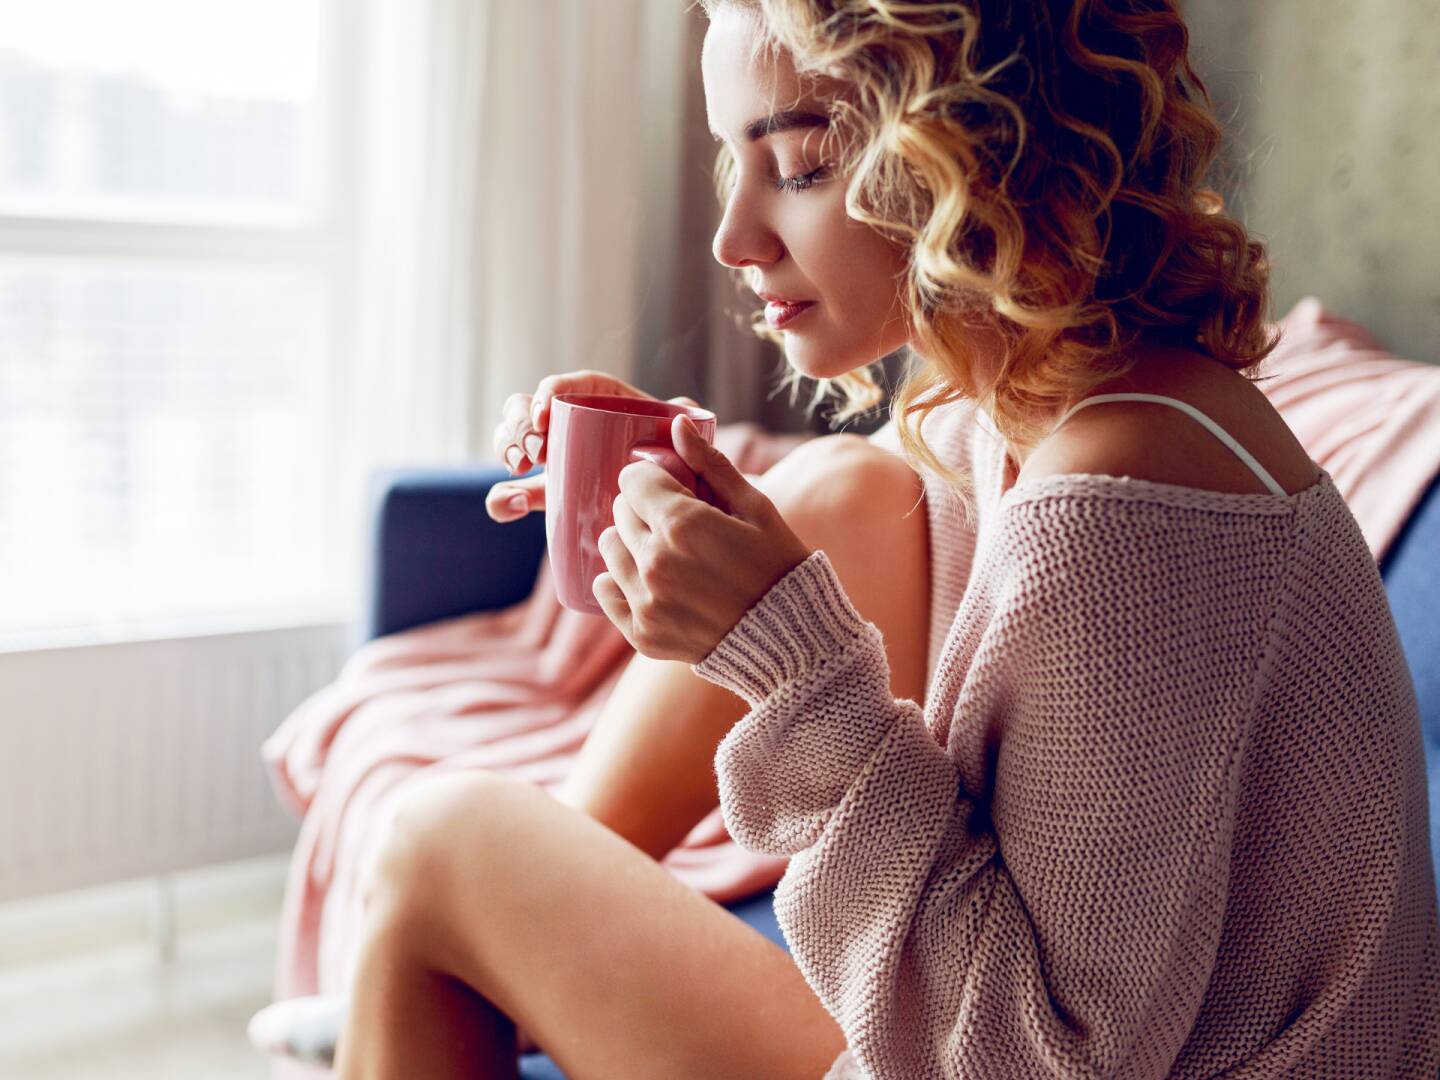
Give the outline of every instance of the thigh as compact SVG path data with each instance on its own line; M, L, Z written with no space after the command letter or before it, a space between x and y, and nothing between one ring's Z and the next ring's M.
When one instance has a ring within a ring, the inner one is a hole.
M402 802L387 847L402 846L408 873L423 880L423 920L433 938L426 957L478 990L532 1036L572 1080L631 1078L819 1079L845 1047L844 1037L785 951L724 908L682 884L652 858L598 822L566 806L538 787L503 776L440 777Z

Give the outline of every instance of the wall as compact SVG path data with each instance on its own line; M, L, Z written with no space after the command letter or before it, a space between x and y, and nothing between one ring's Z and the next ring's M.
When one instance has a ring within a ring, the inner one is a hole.
M1274 263L1275 314L1284 314L1298 299L1313 293L1340 314L1363 323L1400 355L1440 364L1440 115L1440 0L1181 0L1192 30L1192 60L1210 89L1231 138L1221 190L1257 236L1269 245Z

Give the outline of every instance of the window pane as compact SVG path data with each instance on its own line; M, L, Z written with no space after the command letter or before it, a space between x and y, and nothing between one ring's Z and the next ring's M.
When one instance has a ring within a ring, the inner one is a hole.
M218 4L179 0L0 0L0 213L206 221L293 220L314 215L320 189L319 0L248 0L244 3Z
M133 266L0 260L0 597L0 638L9 631L75 627L199 613L256 611L340 603L346 582L336 580L327 476L325 286L320 272L267 268Z

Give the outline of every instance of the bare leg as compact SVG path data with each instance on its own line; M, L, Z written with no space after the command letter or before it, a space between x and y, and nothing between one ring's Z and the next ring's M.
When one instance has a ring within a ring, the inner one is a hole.
M919 479L907 464L855 435L824 436L801 445L756 482L806 544L825 550L857 610L881 630L889 651L894 695L923 703L928 637L928 535ZM688 664L636 655L619 679L558 798L604 824L658 861L674 848L720 801L712 762L720 740L748 710L740 697L694 674Z
M844 1048L845 1038L786 952L722 907L680 883L655 861L608 829L529 784L488 773L440 776L405 796L383 848L367 900L360 966L336 1066L340 1078L516 1077L512 1019L532 1031L567 1075L577 1080L623 1076L635 1080L816 1080Z
M420 929L409 923L405 906L393 895L366 909L367 936L343 1039L338 1045L335 1072L345 1078L407 1077L422 1080L471 1076L511 1080L518 1075L515 1024L483 997L457 979L422 962L413 946L423 940Z
M344 1032L335 1060L335 1074L346 1079L403 1077L425 1080L466 1076L513 1079L518 1073L515 1025L480 994L426 959L437 929L416 918L420 910L396 884L394 857L366 898L364 939Z

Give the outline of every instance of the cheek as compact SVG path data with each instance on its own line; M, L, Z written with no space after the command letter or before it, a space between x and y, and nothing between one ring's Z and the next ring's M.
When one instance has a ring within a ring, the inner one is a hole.
M819 319L805 332L787 335L787 352L803 367L820 362L846 370L872 361L903 344L909 338L900 296L906 262L905 249L845 214L842 188L793 207L785 236L787 248L812 296L820 301Z
M835 230L821 265L825 267L824 297L830 301L831 316L853 328L875 330L884 319L897 317L906 262L903 251L869 228L846 217L845 227Z
M844 186L834 182L807 210L807 245L811 266L816 275L817 284L822 281L832 290L838 290L835 300L850 301L873 294L876 281L892 273L894 260L893 247L875 230L849 217L844 208Z

